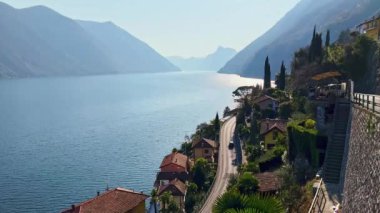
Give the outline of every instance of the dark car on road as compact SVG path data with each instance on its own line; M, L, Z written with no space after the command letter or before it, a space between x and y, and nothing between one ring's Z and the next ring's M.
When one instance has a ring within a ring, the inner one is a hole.
M230 141L228 145L229 150L230 149L233 149L234 148L234 144L233 141Z

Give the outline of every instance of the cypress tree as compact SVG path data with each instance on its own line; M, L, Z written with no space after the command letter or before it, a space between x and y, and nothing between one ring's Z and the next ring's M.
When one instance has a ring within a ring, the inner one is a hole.
M316 30L316 24L314 27L313 35L309 49L309 62L311 62L315 59L315 55L316 39L317 35Z
M316 39L315 46L316 44L315 51L315 59L319 59L319 62L323 61L322 60L323 52L323 48L322 33L318 33L320 34L317 34Z
M272 88L271 87L271 74L269 61L269 57L267 55L265 62L265 66L264 81L264 89Z
M220 126L220 122L218 113L216 113L216 116L214 122L215 136L215 140L217 141L219 137Z
M286 69L284 63L284 61L282 61L280 72L278 76L277 83L277 88L281 90L284 90L286 85L285 86L286 78Z
M330 46L330 30L327 30L326 36L325 45L326 48Z

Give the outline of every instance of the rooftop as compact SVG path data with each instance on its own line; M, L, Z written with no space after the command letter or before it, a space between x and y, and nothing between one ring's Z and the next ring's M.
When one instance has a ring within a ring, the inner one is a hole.
M272 97L267 95L262 95L264 96L261 96L255 99L254 102L255 103L257 104L258 103L265 101L269 99L269 100L278 101L278 100Z
M216 148L217 146L216 142L212 140L204 138L200 139L202 140L195 141L192 145L192 148L196 147L199 148L204 148L202 147L209 148ZM207 146L204 146L205 145Z
M257 179L259 183L258 185L259 187L258 191L261 192L271 192L279 190L280 186L280 181L278 175L273 172L266 172L262 173L254 174Z
M181 181L177 179L175 179L171 181L170 180L169 184L165 185L161 185L159 188L158 193L160 195L166 191L170 191L171 192L173 196L184 196L186 193L187 188L186 184L185 184Z
M129 211L133 209L146 200L148 196L142 193L134 192L134 191L121 188L116 188L105 192L96 197L82 203L72 206L72 208L63 211L62 213L123 213Z
M281 131L282 132L286 132L287 125L287 121L286 120L278 119L268 119L268 118L261 121L260 130L260 135L265 134L273 130L273 129L277 129Z
M170 154L165 156L160 166L160 168L167 166L171 164L174 164L187 170L188 158L187 156L177 152L174 152Z

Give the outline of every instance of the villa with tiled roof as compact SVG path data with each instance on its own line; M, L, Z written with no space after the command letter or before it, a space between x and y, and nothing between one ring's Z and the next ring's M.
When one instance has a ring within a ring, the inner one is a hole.
M260 135L263 139L266 148L269 149L275 145L277 139L280 135L285 136L286 134L287 122L286 120L276 119L265 119L261 121L260 128Z
M160 196L165 192L170 192L170 193L173 197L174 201L177 203L178 207L183 210L184 209L185 195L186 197L187 188L186 184L185 184L181 181L177 179L175 179L167 183L162 183L158 188L158 195ZM162 206L162 204L159 205Z
M209 139L203 138L202 139L194 141L192 145L192 148L195 161L196 160L200 158L203 158L209 161L210 162L215 162L215 157L217 150L217 145L215 141Z
M270 109L274 111L276 111L279 105L279 101L276 99L272 97L267 95L263 95L255 99L253 103L259 106L261 110Z
M129 190L121 188L116 188L105 192L101 194L100 193L95 197L80 204L74 205L69 209L62 211L62 213L145 213L145 200L149 197L142 193L136 192Z
M187 172L188 170L189 165L189 161L187 156L177 152L174 152L170 154L165 156L160 166L161 173L162 172Z

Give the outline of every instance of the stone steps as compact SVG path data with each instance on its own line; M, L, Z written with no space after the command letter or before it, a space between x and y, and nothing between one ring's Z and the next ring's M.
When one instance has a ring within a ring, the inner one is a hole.
M346 133L348 125L349 111L350 104L339 103L336 110L336 114L334 120L334 127L333 134L329 143L326 151L327 155L325 161L324 171L323 174L325 183L332 183L337 184L340 180L340 175L342 163L344 152L346 137Z

